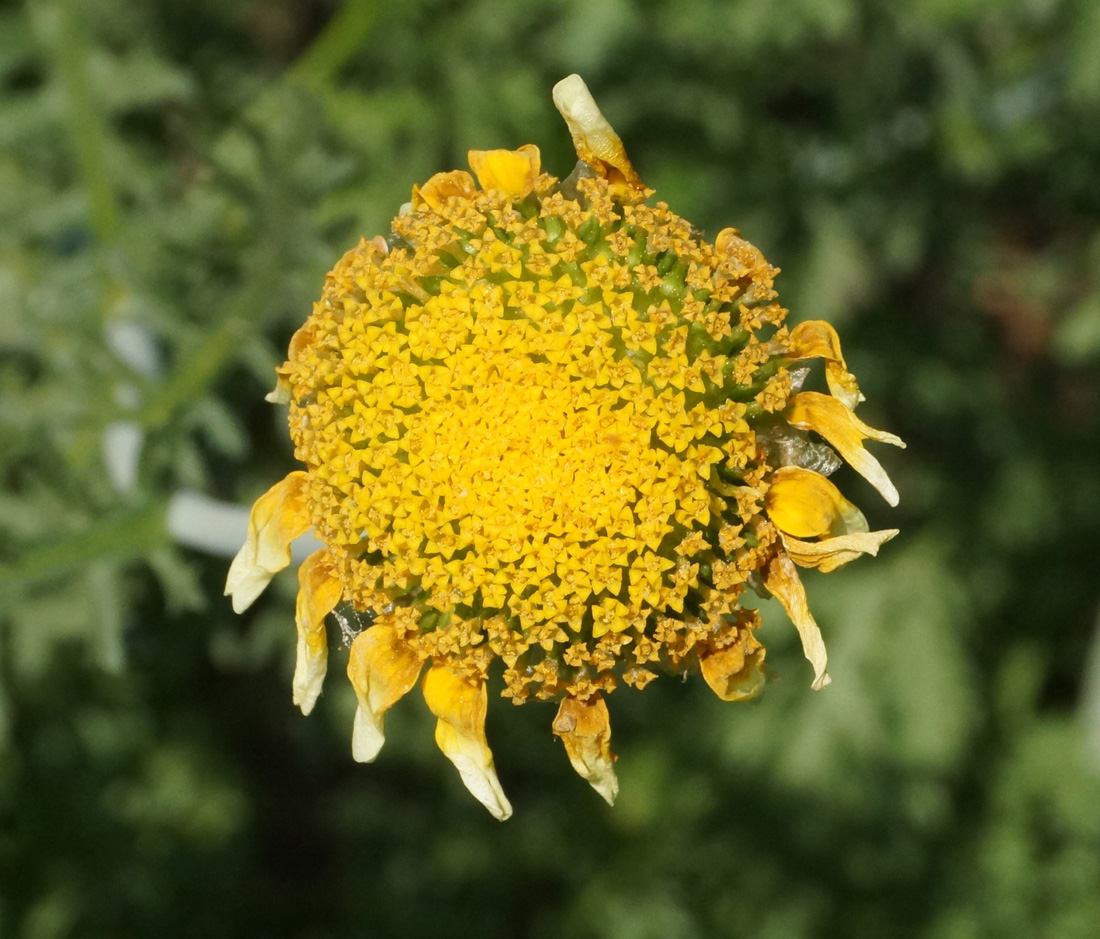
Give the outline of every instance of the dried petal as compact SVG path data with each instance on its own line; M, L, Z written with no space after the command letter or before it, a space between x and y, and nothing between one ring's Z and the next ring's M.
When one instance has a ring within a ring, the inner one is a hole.
M796 360L820 357L826 359L826 380L832 394L850 409L854 409L865 398L860 391L854 375L848 371L841 349L839 337L832 325L824 321L814 320L802 322L792 329L787 344L789 355Z
M500 821L511 817L512 808L501 788L485 734L485 723L487 708L487 694L484 681L461 675L444 666L434 666L426 672L422 684L425 701L437 720L435 739L440 749L454 764L468 790Z
M699 658L701 672L708 685L721 700L729 702L749 700L763 692L766 681L763 666L765 655L765 648L748 633L743 640L725 648L700 654Z
M584 701L572 696L563 698L552 726L554 734L561 738L572 766L605 800L609 805L613 805L618 793L618 783L614 768L615 755L610 752L610 729L609 712L601 695L597 694Z
M897 491L879 462L863 448L862 440L869 438L903 448L906 444L894 435L873 429L861 421L839 399L816 392L802 392L791 400L786 413L788 421L796 427L817 432L838 450L843 458L878 490L891 506L896 506L899 500Z
M579 75L573 74L556 83L552 92L554 102L569 128L578 157L611 182L635 191L644 191L645 187L637 175L628 158L621 140L599 109L584 81Z
M327 669L328 650L325 618L341 599L342 585L328 549L321 549L309 556L300 566L298 574L300 587L296 602L297 657L292 686L293 701L306 716L311 712L319 695Z
M274 575L290 563L290 543L309 529L312 523L306 499L308 475L302 471L295 471L273 486L253 504L250 516L247 539L229 567L224 594L232 597L233 611L240 613L247 609L263 591Z
M794 564L786 555L781 554L771 560L764 572L764 585L781 603L799 633L805 656L814 668L815 676L811 688L819 691L832 681L826 671L827 653L819 628L809 610L805 590Z
M877 555L880 546L898 534L897 528L870 532L858 532L814 542L803 541L785 534L781 536L786 550L791 559L800 566L817 568L824 573L830 572L846 564L864 554Z
M353 758L360 762L373 762L384 742L384 716L386 711L411 690L420 674L422 663L414 648L401 638L392 624L381 617L372 626L357 636L351 647L347 673L359 701L355 717L352 741Z

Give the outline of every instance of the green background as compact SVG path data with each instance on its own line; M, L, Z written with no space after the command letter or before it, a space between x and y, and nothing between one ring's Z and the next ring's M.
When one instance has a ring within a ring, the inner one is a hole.
M1092 938L1100 933L1100 662L1090 666L1100 567L1100 6L1092 0L593 0L370 3L323 0L29 0L0 7L0 937L344 937L348 936ZM337 647L325 695L308 721L290 705L295 578L285 573L244 617L221 596L227 561L173 545L163 522L168 497L183 488L244 505L293 467L282 410L262 401L292 330L304 320L328 267L360 236L381 233L415 181L464 164L465 149L539 145L546 168L564 177L574 163L568 133L549 101L552 84L571 71L583 73L647 184L709 234L734 224L783 270L777 286L793 317L835 322L868 399L860 417L907 440L908 451L878 450L903 496L895 511L850 471L839 482L877 527L903 529L878 559L805 581L831 652L832 687L814 694L793 630L772 603L762 635L780 680L753 704L721 704L701 681L664 680L610 697L622 797L611 810L572 772L550 729L553 706L491 700L489 737L516 816L500 825L469 797L432 741L432 719L416 693L392 712L386 749L371 767L350 760L351 696ZM136 421L146 432L137 486L120 495L103 472L102 433L116 420ZM107 339L137 325L153 338L159 369L134 367Z

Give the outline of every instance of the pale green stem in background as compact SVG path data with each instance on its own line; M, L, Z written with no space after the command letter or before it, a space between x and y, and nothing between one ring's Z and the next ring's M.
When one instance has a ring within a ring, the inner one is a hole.
M167 541L166 503L158 502L138 509L118 512L98 518L81 532L56 538L45 544L30 548L13 564L0 566L0 597L13 588L48 579L71 570L84 567L92 561L112 560L123 561L142 556Z
M226 312L223 322L183 359L163 381L152 390L136 418L143 429L149 430L166 424L181 404L198 400L220 375L239 350L241 342L248 336L262 312L274 298L280 272L278 252L273 250L267 253L262 262L249 272L247 282Z
M69 126L89 200L89 220L100 251L114 242L119 226L119 212L108 171L105 124L91 85L83 30L72 0L61 0L49 7L38 7L39 15L35 18L53 55L69 107Z
M1085 667L1080 712L1085 738L1085 749L1094 772L1100 773L1100 617L1098 615L1090 652Z
M332 82L339 71L362 46L376 17L378 4L375 0L347 0L305 52L299 58L289 72L288 77L300 82L313 91L320 91Z

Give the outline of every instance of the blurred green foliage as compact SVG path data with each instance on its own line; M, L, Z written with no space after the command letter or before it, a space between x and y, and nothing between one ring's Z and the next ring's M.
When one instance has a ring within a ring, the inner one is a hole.
M0 3L0 933L3 937L240 936L829 937L1094 937L1100 920L1100 754L1086 752L1078 712L1097 602L1100 469L1100 7L1091 0L505 0L373 2L318 0L30 0ZM167 500L182 487L245 504L292 467L280 411L262 402L291 331L302 321L329 265L359 236L382 232L412 183L464 163L465 149L537 143L551 172L570 171L571 143L548 99L551 84L572 70L583 73L647 182L680 213L712 232L734 223L784 270L778 287L794 318L833 319L867 395L866 420L901 434L910 449L887 458L904 500L892 514L854 474L842 482L878 526L904 530L879 558L807 584L830 647L834 685L816 695L780 609L766 610L768 658L783 678L753 705L722 705L702 684L665 681L610 699L623 795L611 811L574 776L550 732L547 706L491 707L489 736L517 816L500 826L469 798L432 742L428 712L413 696L392 714L388 746L375 766L354 765L347 750L353 697L336 675L309 722L289 705L294 579L284 575L249 615L236 618L220 595L227 562L174 546L163 523ZM137 423L145 439L135 486L118 491L103 468L104 433L121 421Z

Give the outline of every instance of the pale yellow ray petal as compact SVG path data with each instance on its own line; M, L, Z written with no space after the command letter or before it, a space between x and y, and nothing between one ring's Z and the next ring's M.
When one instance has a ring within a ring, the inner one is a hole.
M387 618L380 617L373 625L357 635L351 646L347 670L349 679L357 696L358 704L353 726L352 747L353 758L360 762L373 762L384 742L384 718L386 711L413 688L422 668L422 663L414 648L402 637Z
M708 685L721 700L732 702L751 699L763 692L766 680L763 666L766 650L747 630L741 640L733 645L717 650L701 653L699 657L701 672Z
M225 595L231 596L234 611L240 613L247 609L265 588L275 574L291 562L290 542L311 528L311 520L307 505L307 472L295 471L276 484L257 500L252 507L246 541L232 562L227 575Z
M864 554L877 555L879 548L900 532L896 529L869 532L859 532L821 540L814 542L803 541L791 536L781 533L781 537L787 553L795 563L803 567L814 567L827 574Z
M451 197L471 198L477 193L473 177L467 172L460 170L454 170L435 174L421 186L413 186L411 204L414 209L426 204L433 209L438 209Z
M460 675L445 666L433 666L425 674L422 685L425 701L437 720L435 739L440 749L455 765L467 789L500 821L512 816L512 808L501 788L485 734L485 723L487 708L487 693L484 681Z
M610 752L610 726L608 709L601 695L595 694L585 702L571 696L563 698L552 726L553 732L562 739L568 757L575 771L597 791L609 805L613 805L618 793L618 783L614 768L615 755Z
M862 422L837 398L816 392L802 392L791 399L786 412L787 419L792 425L802 429L815 431L828 441L854 469L866 478L883 496L890 505L897 505L899 499L897 491L880 463L864 449L862 441L868 438L904 448L905 444L895 435L872 428Z
M306 716L312 711L320 692L327 669L328 651L325 619L342 597L342 585L328 549L321 549L309 556L300 566L298 574L300 587L296 605L297 642L295 670L292 685L293 701Z
M276 370L276 386L265 396L264 400L269 403L281 405L289 404L291 397L291 386L285 374L286 369L279 366Z
M536 145L526 144L515 150L500 149L487 151L473 150L468 151L468 162L483 190L497 189L517 198L526 197L533 189L541 168L540 153Z
M802 538L867 530L866 520L860 510L845 498L831 481L815 472L794 466L786 466L774 471L770 478L765 503L769 517L782 532Z
M552 94L555 105L567 123L578 157L616 187L639 194L644 193L646 188L637 175L628 158L621 140L599 109L588 88L579 75L572 74L558 82L553 88Z
M841 349L840 340L833 326L826 321L804 321L793 328L787 341L788 354L795 359L824 358L826 362L826 380L832 394L850 409L854 409L864 398L853 375L848 370Z
M805 591L794 563L784 554L780 554L771 561L764 571L764 585L781 603L799 633L805 656L814 668L815 676L811 687L815 690L823 689L831 680L826 670L827 662L827 653L820 630L809 609Z

